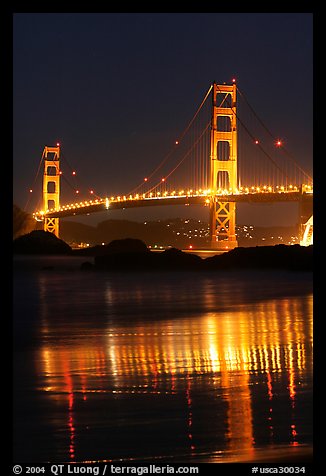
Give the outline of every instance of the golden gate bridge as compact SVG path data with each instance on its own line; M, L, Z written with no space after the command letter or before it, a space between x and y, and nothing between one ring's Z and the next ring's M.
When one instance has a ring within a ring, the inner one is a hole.
M311 244L313 237L313 181L311 175L303 169L285 147L282 140L274 136L258 116L233 79L232 84L219 84L213 82L186 128L175 141L173 146L147 176L142 178L134 188L128 192L104 197L96 194L93 189L88 189L86 198L61 204L61 178L69 185L75 196L81 196L81 190L68 180L61 166L63 156L59 145L44 148L39 168L43 164L43 208L32 213L35 219L44 223L44 230L49 231L59 236L59 219L70 216L137 207L172 205L204 205L209 209L210 240L212 249L231 249L237 246L236 227L236 203L298 202L298 218L300 242L303 246ZM72 170L71 174L75 177L76 172Z

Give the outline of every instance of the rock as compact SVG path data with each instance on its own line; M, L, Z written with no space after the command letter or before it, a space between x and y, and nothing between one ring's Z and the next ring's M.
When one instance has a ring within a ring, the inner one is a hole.
M72 251L69 245L62 240L58 238L52 233L41 230L35 230L27 234L20 236L13 241L13 254L47 254L51 255L58 254L71 254Z
M205 259L205 263L204 267L207 269L284 269L302 271L312 271L313 265L312 255L313 253L313 246L307 247L303 247L299 245L285 245L282 244L273 246L260 246L244 248L236 248L224 254Z
M92 263L88 262L83 262L81 265L80 269L84 271L94 270L92 269L94 269L94 265Z

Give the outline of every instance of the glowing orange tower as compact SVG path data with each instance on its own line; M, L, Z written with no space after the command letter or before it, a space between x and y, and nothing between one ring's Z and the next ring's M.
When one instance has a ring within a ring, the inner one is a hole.
M60 169L59 165L60 153L60 147L58 143L56 147L49 147L45 146L43 153L44 163L43 188L43 209L45 212L50 209L59 208L60 202ZM44 221L44 230L53 233L59 238L59 218L49 218L45 216Z
M212 197L210 205L210 217L211 247L217 249L229 249L239 246L236 239L235 226L236 204L220 198L215 195L221 191L231 192L235 193L237 189L237 135L236 112L236 85L217 85L214 81L213 85L211 135L210 170L210 188L212 192Z

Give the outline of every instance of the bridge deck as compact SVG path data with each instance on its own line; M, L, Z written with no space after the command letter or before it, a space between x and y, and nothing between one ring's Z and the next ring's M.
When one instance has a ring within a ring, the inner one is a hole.
M51 210L45 213L39 212L34 213L34 218L38 219L49 218L57 218L101 212L108 210L113 210L155 206L180 205L199 205L208 206L212 200L211 196L197 194L195 195L188 195L160 196L141 198L115 198L114 200L102 199L95 201L86 201L62 206L57 210ZM312 202L314 194L307 192L302 193L298 191L280 191L278 192L254 192L234 194L216 195L215 200L219 202L256 203L262 203L293 202L303 200Z

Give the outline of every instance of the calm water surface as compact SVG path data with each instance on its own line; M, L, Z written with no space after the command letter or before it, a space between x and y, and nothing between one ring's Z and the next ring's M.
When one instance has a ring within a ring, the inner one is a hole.
M15 258L14 270L14 462L124 461L185 462L256 461L265 455L270 462L284 453L290 461L293 453L312 448L312 275L308 273L270 272L176 273L129 273L83 272L79 270L80 259L48 258Z

